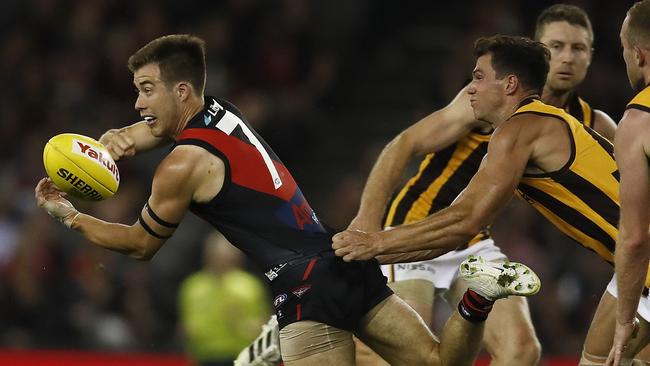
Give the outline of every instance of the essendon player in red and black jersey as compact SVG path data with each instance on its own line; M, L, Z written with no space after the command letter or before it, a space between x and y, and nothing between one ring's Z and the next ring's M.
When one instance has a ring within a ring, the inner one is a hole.
M218 156L225 163L225 177L223 187L215 198L205 203L191 203L190 210L213 225L232 243L242 250L262 268L268 269L295 259L317 254L330 249L332 233L328 232L308 203L288 170L259 135L252 129L238 110L231 104L224 100L207 97L205 101L206 109L193 118L176 139L176 146L185 145L199 146Z
M390 291L375 260L347 262L335 256L331 246L331 234L320 221L305 199L285 166L233 105L221 99L203 96L206 76L204 42L196 37L185 35L159 37L136 52L128 61L138 93L135 107L145 121L117 130L110 130L100 139L116 160L168 143L174 143L170 152L158 165L152 182L151 193L136 222L129 226L100 220L76 210L48 178L41 180L36 188L37 204L67 226L80 232L93 244L141 259L150 259L174 232L188 210L195 213L220 231L235 245L243 250L265 273L271 288L280 330L281 354L286 365L355 365L353 332L391 364L410 365L471 364L478 351L484 321L494 301L510 294L523 295L497 283L497 276L474 276L475 281L488 281L469 288L495 288L501 291L493 295L468 292L445 328L442 340L450 345L439 344L415 312ZM513 272L512 281L522 279L518 272Z

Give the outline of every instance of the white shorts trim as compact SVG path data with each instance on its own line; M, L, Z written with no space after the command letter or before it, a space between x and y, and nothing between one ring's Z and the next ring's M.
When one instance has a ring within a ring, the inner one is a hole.
M442 289L446 290L450 288L452 284L459 276L459 265L470 255L479 255L488 261L504 261L508 259L495 244L492 238L488 238L468 247L462 250L457 250L451 251L431 260L409 263L389 264L381 266L382 271L387 278L389 283L399 281L418 279L429 280L438 290Z
M637 310L638 314L645 320L650 322L650 297L645 296L641 296ZM614 275L607 286L607 291L614 297L618 298L618 292L617 288L616 275Z

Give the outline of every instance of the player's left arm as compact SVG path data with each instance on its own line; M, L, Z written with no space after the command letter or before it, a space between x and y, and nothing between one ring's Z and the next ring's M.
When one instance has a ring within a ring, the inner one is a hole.
M594 110L594 114L593 129L609 141L613 142L617 126L613 119L609 115L604 112L600 110Z
M206 159L200 159L198 148L181 146L174 149L160 164L153 179L151 195L140 213L138 220L132 225L107 222L86 214L75 212L59 214L49 208L58 205L73 207L61 194L52 183L45 180L40 182L36 190L37 203L46 209L51 215L63 217L62 221L72 228L81 232L88 240L101 247L122 253L141 260L149 260L171 236L184 216L191 202L204 183L205 175L203 163ZM212 174L223 174L223 169L216 168Z
M488 151L478 171L466 188L449 207L438 212L417 223L397 227L387 231L368 233L345 231L334 236L333 244L336 254L346 261L368 259L381 254L395 254L418 251L425 257L441 254L465 244L483 228L491 222L497 214L510 200L525 170L533 149L536 128L533 123L525 123L529 116L522 115L505 122L495 131L488 146ZM384 261L394 259L384 257ZM400 260L402 256L394 258Z

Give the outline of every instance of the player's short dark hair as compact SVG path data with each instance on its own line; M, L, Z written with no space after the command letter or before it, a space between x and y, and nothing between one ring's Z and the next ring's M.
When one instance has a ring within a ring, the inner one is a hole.
M509 74L515 74L523 87L539 93L543 91L549 69L550 52L544 44L525 37L498 35L486 38L479 38L474 45L476 59L489 53L492 57L491 64L496 73L496 77L500 79Z
M575 5L563 4L556 4L547 8L538 16L535 29L535 40L539 41L546 25L550 23L565 21L572 25L581 27L588 31L589 40L593 45L594 35L592 25L587 13L581 8Z
M627 34L623 35L634 45L649 48L650 46L650 1L644 0L634 4L628 12L628 23Z
M197 93L202 94L205 87L206 77L205 42L201 39L195 36L184 34L179 35L167 35L153 40L129 57L128 62L128 68L132 73L144 66L153 63L158 65L160 69L161 78L165 83L169 84L181 81L187 81L193 86Z

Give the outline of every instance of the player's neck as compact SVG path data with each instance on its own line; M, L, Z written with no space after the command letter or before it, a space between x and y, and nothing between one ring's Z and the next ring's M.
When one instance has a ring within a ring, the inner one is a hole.
M541 98L544 103L550 105L560 108L564 108L567 104L569 97L573 91L572 89L564 91L558 91L550 90L549 88L545 87Z
M526 93L521 93L517 95L513 95L510 99L509 103L506 104L503 109L501 114L501 118L498 120L504 121L509 119L522 105L526 104L528 100L535 99L539 99L539 95L537 93L529 92L524 92Z
M180 115L180 122L176 131L175 132L175 136L178 136L182 130L184 130L187 125L191 119L204 109L204 101L203 97L194 97L194 96L189 99L187 103L182 107Z

